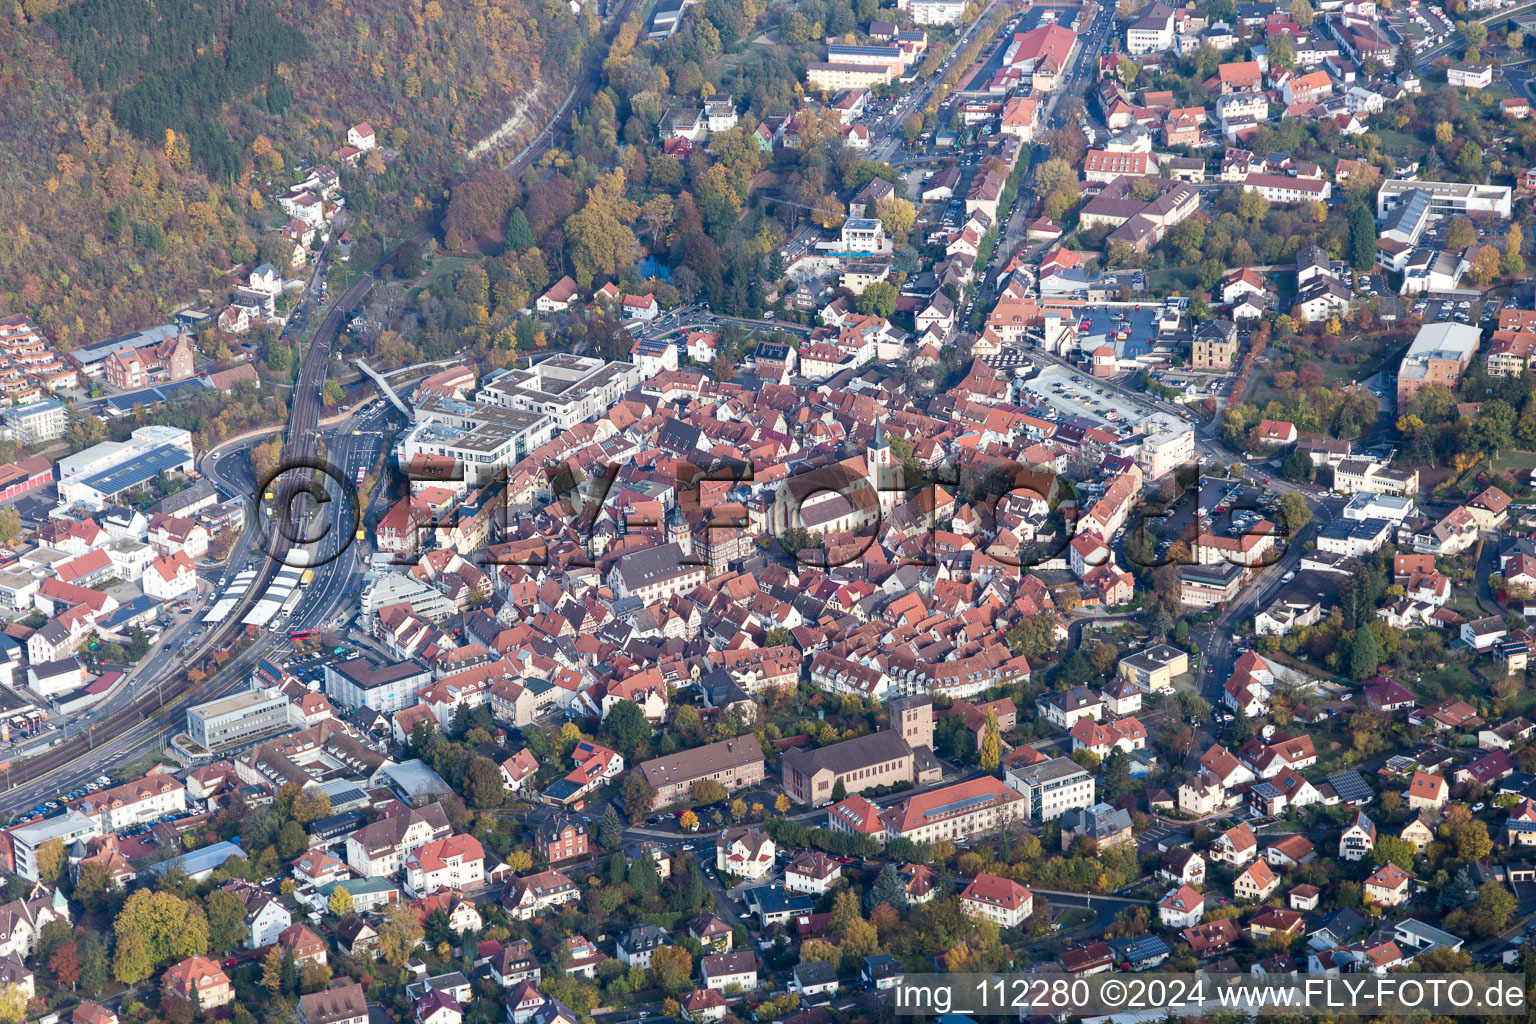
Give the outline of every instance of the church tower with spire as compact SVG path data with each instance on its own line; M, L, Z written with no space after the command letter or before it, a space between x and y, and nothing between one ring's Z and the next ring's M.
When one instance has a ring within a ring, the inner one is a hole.
M865 453L866 474L872 486L877 489L882 515L889 515L894 509L902 496L903 483L901 466L895 462L893 453L884 434L883 425L877 421L872 441Z

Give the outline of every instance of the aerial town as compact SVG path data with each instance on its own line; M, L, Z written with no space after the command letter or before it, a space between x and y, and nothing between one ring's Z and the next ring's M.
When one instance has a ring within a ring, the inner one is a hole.
M420 132L353 96L307 150L273 131L235 153L217 186L207 136L167 134L120 182L208 173L197 209L150 217L135 199L110 207L106 236L144 251L141 277L223 203L237 205L256 242L231 243L179 302L125 302L96 320L63 314L41 287L0 287L0 1024L629 1024L688 1021L887 1022L908 976L970 974L1071 978L1156 971L1285 977L1536 971L1536 299L1524 235L1536 229L1536 11L1508 0L962 0L573 3L537 16L585 38L539 132L477 150L428 187ZM356 54L413 96L446 92L412 56L400 69L363 23ZM88 141L49 160L70 191L94 180ZM276 123L292 72L278 71L251 102ZM65 13L38 12L64 46L84 46Z

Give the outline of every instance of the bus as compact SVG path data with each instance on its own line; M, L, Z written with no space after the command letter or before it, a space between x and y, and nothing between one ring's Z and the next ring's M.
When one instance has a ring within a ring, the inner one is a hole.
M293 629L289 631L289 639L296 643L301 643L305 641L317 638L321 635L319 629Z

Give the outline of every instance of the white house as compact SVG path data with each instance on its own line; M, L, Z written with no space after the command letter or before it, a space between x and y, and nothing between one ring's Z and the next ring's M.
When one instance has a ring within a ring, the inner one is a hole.
M1373 822L1361 810L1356 810L1353 818L1341 835L1339 842L1339 855L1341 859L1354 861L1362 859L1373 852L1376 839L1376 829Z
M1197 925L1203 917L1204 909L1204 897L1187 885L1182 885L1169 891L1158 903L1159 919L1165 927L1181 929Z
M485 855L481 844L473 836L458 834L424 844L410 854L405 862L406 888L414 895L420 896L446 889L462 890L477 886L484 881Z
M367 122L361 122L348 129L347 136L347 144L361 151L367 151L375 148L376 144L375 132Z
M155 558L143 575L141 584L145 595L164 601L174 601L196 589L197 579L195 567L184 553L177 551L170 555Z
M971 913L992 921L1004 928L1017 928L1033 914L1033 893L1016 881L987 873L976 875L960 896L962 906Z

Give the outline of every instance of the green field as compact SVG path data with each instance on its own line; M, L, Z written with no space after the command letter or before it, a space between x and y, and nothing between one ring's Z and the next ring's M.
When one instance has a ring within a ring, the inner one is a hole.
M1511 470L1519 472L1528 472L1536 467L1536 452L1514 450L1500 453L1493 461L1494 472L1503 472Z
M1149 271L1146 274L1147 287L1149 291L1168 293L1188 292L1198 286L1198 269L1193 267L1178 267Z

